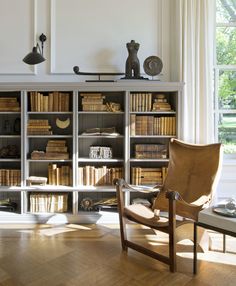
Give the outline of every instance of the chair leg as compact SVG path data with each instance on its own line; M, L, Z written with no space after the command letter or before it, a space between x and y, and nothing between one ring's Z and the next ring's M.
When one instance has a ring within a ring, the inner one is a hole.
M176 244L175 233L170 233L169 236L169 260L170 260L169 264L169 268L171 272L175 272L176 270Z
M121 242L123 251L127 251L128 249L126 242L127 240L126 223L125 218L124 218L120 216L120 230Z
M169 268L171 272L175 272L176 270L176 220L175 216L176 210L176 202L174 201L170 202L169 203Z
M118 205L119 217L120 226L120 230L121 242L123 251L127 251L128 248L126 243L127 239L126 226L126 220L124 216L124 194L122 191L122 186L123 182L122 180L118 180L116 184L116 189Z

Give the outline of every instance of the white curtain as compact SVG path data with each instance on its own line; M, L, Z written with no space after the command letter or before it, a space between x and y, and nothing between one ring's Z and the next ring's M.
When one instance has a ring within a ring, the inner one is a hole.
M184 140L194 143L209 143L213 141L213 65L214 51L213 47L214 31L215 0L170 0L173 15L172 20L172 59L171 80L184 81L184 95L180 102L181 106L181 120L180 125L181 132L180 137Z

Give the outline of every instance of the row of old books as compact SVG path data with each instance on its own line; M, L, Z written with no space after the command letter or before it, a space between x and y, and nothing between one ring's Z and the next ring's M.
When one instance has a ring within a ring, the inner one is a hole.
M17 97L0 97L0 113L1 111L6 112L4 111L13 112L19 112L20 110L20 104L17 99Z
M55 91L50 93L47 95L41 93L36 91L33 91L29 93L30 99L30 111L35 112L52 112L56 111L61 112L68 112L69 110L70 93L59 92Z
M131 170L131 183L134 185L152 185L150 186L158 185L162 185L166 177L167 171L167 167L153 168L146 168L136 167L132 167Z
M139 115L131 114L130 117L130 134L131 136L140 135L164 135L175 136L176 134L176 117L174 116L163 116L159 117L144 115Z
M31 159L36 160L65 160L69 159L69 155L68 148L66 145L66 140L48 140L46 148L46 153L45 151L41 151L35 150L31 153Z
M164 144L135 144L134 148L135 156L136 159L163 159L167 158L167 146Z
M35 194L30 194L30 212L35 213L40 212L57 213L67 212L68 208L68 194L64 193L59 193L55 194L51 193L33 193Z
M0 169L0 186L20 186L21 184L21 171L18 169Z
M78 184L81 185L89 186L108 185L112 185L115 178L122 178L123 176L123 168L119 167L112 167L110 168L106 166L98 167L92 166L86 165L88 166L80 167L78 169Z
M51 135L52 133L51 129L51 125L49 125L49 121L46 119L29 119L27 125L27 131L28 135Z
M167 96L165 94L141 93L132 93L130 99L130 111L133 112L140 112L159 111L171 111L171 106L168 102Z
M55 163L52 163L48 165L48 184L51 185L59 185L68 186L72 186L72 170L71 166L67 165L59 165Z
M81 98L82 96L82 102L81 100L82 106L82 110L85 111L107 111L107 107L105 103L104 102L105 96L100 93L80 93Z
M145 111L151 111L152 109L152 93L132 93L130 96L130 111L138 112L141 111L147 112Z

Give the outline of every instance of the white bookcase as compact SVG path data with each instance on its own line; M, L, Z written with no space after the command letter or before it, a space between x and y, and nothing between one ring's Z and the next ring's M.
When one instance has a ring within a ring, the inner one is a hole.
M133 168L160 168L168 165L168 158L139 158L135 157L135 146L139 144L162 144L167 146L171 137L179 135L179 118L182 95L182 83L150 81L130 81L122 80L115 82L65 83L1 83L0 88L0 97L17 97L20 105L20 112L14 112L0 111L0 149L8 145L16 145L19 150L19 158L0 158L0 170L8 168L16 168L20 169L20 186L8 186L1 184L0 189L0 200L9 198L18 204L15 212L0 211L0 222L95 222L102 217L109 222L114 218L114 213L101 211L84 211L80 204L83 199L88 198L94 201L115 197L115 187L109 183L112 172L117 172L118 168L122 168L122 177L128 182L132 184ZM68 194L67 211L62 213L32 212L30 205L30 195L35 194ZM54 92L69 93L69 111L37 111L31 109L31 92L38 92L46 96ZM48 164L67 165L71 166L71 177L70 186L58 185L49 185L43 186L35 185L27 186L27 180L29 176L39 176L48 177ZM145 124L145 120L152 120L159 117L175 117L175 134L159 134L142 131L136 126L136 133L130 129L135 115L137 119L136 125L140 117L146 118L141 123L150 129L150 122ZM48 140L65 140L69 155L69 159L63 160L52 159L48 160L31 159L31 153L35 150L45 150ZM134 97L141 98L141 103L145 102L143 95L148 93L154 100L156 94L164 94L171 106L171 111L136 110L132 106ZM112 102L120 105L120 110L115 112L107 111L85 111L82 106L82 98L89 95L99 93L104 97L104 104ZM28 120L47 120L52 128L52 134L42 135L28 134L27 129ZM87 169L93 180L99 169L112 170L101 182L93 185L81 181L81 168ZM112 151L112 158L106 159L90 159L89 154L91 146L103 146L110 147ZM56 124L57 117L63 121L69 118L70 122L69 128L59 129ZM138 194L126 192L127 204ZM114 127L116 134L110 135L101 131ZM20 130L17 135L14 129L14 124L18 123L20 117ZM94 128L101 133L88 134Z

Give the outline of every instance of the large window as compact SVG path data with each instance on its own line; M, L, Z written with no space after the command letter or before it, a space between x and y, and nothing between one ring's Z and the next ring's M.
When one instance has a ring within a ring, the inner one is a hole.
M215 140L224 143L224 153L231 154L231 158L236 156L236 0L216 0L216 48L215 65L214 69L215 73L215 100L214 104L215 108Z

